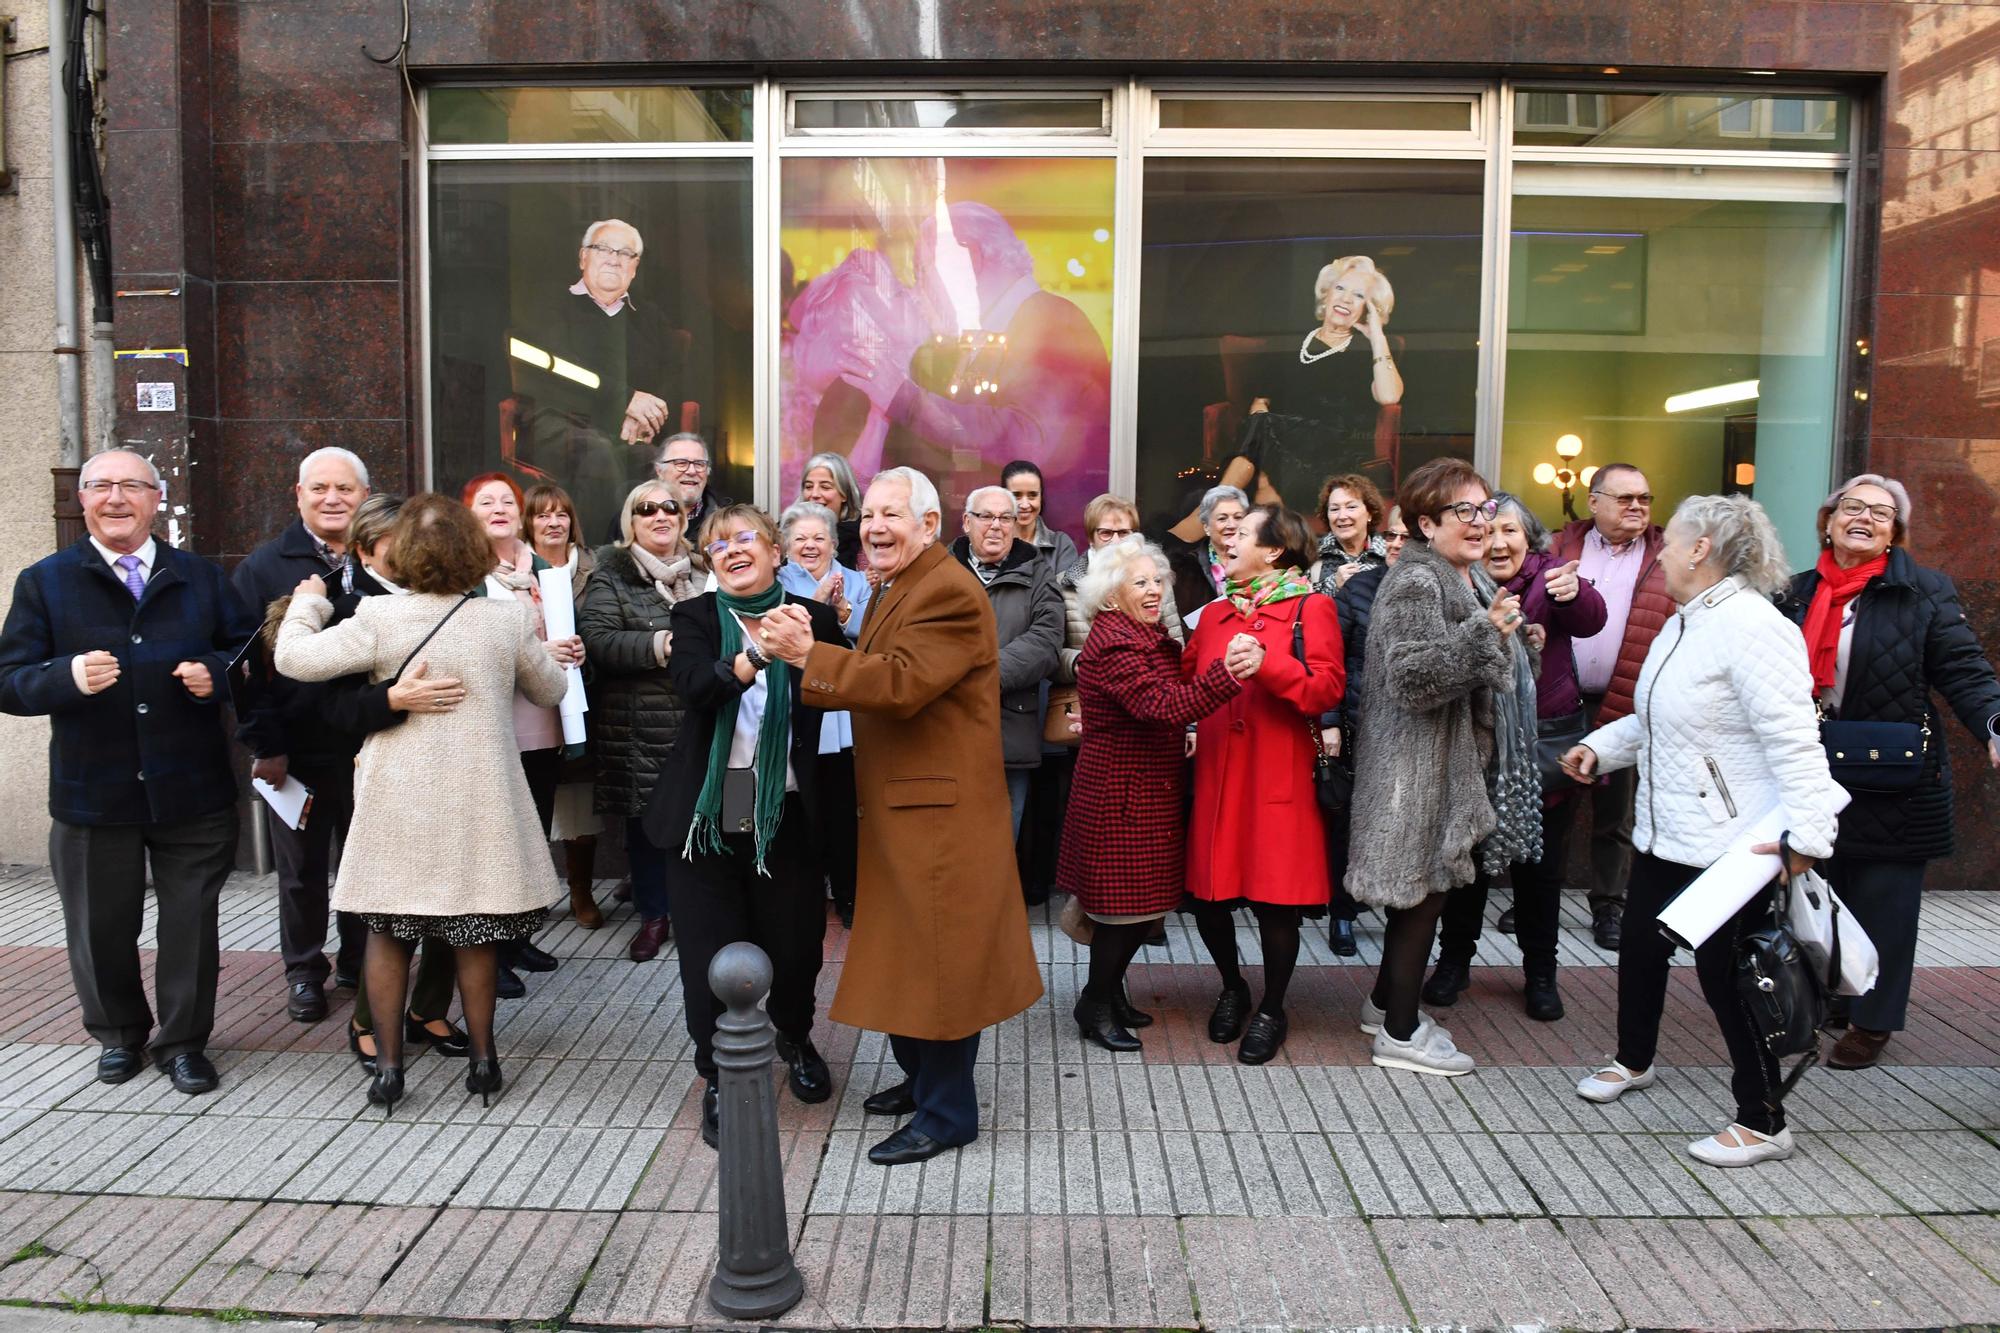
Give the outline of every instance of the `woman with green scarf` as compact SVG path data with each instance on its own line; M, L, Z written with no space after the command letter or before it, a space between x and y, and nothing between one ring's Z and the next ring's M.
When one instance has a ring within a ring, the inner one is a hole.
M1276 504L1251 509L1224 551L1226 580L1221 597L1202 608L1182 665L1191 678L1221 660L1234 673L1253 658L1257 667L1228 705L1207 715L1196 727L1194 805L1189 825L1187 886L1200 934L1221 975L1222 990L1209 1021L1209 1039L1219 1044L1240 1041L1238 1060L1259 1065L1275 1056L1289 1029L1283 1002L1299 953L1301 915L1308 909L1324 912L1329 888L1326 848L1313 777L1321 716L1340 705L1345 681L1345 659L1334 602L1314 591L1305 574L1312 538L1303 518ZM1235 907L1248 906L1258 922L1264 960L1262 997L1255 1007L1238 962Z
M672 612L673 651L666 668L688 711L645 813L645 831L653 844L669 852L668 899L678 943L685 1016L699 1073L706 1079L701 1132L711 1147L716 1143L718 1090L712 1044L719 1007L707 983L710 961L726 944L748 940L764 950L774 967L768 1006L793 1093L803 1102L821 1102L832 1094L831 1072L810 1039L825 925L824 866L814 821L822 711L802 699L797 671L759 650L757 632L764 616L785 601L804 608L819 641L846 646L844 634L830 606L783 592L777 581L778 533L770 518L749 504L716 510L702 525L700 544L716 577L716 590L676 604Z

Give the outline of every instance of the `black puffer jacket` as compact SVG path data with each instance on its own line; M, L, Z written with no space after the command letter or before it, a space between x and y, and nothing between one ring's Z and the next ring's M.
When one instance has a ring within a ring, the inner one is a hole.
M1949 856L1953 846L1951 778L1944 731L1931 695L1935 691L1984 746L1994 719L2000 715L2000 684L1963 612L1957 591L1948 575L1920 566L1900 547L1891 549L1886 571L1868 584L1855 601L1855 622L1840 716L1847 720L1917 723L1931 727L1926 770L1915 789L1900 793L1857 792L1841 815L1836 853L1860 858L1907 861ZM1781 611L1802 625L1820 580L1817 571L1797 575Z
M1349 578L1334 594L1344 652L1347 682L1341 703L1341 717L1351 736L1357 736L1362 713L1367 637L1374 599L1388 568L1385 564L1365 569Z
M669 629L672 601L663 597L623 545L600 547L577 619L589 666L591 747L596 763L594 806L602 815L635 816L643 814L665 758L678 738L686 707L654 650L655 634ZM699 579L690 569L674 588L676 602L699 594Z

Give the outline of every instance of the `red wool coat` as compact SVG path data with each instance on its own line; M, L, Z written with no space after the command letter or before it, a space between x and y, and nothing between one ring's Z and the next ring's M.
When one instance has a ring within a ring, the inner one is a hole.
M1089 912L1116 916L1166 912L1180 906L1184 895L1185 853L1185 727L1228 703L1242 688L1217 659L1191 680L1182 680L1179 647L1159 626L1141 624L1119 611L1097 614L1075 666L1084 727L1064 822L1056 882Z
M1257 608L1247 620L1226 598L1205 606L1183 660L1184 674L1195 676L1223 658L1228 643L1238 632L1254 635L1266 650L1261 668L1227 706L1198 724L1187 889L1197 899L1213 901L1245 900L1279 905L1316 906L1329 901L1329 879L1324 836L1313 780L1314 735L1321 714L1338 706L1344 691L1344 652L1334 602L1314 593ZM1302 616L1306 665L1293 656L1292 624Z

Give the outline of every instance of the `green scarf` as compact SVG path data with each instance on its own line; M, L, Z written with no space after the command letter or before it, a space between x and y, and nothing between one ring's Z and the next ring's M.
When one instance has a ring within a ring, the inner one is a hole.
M1246 618L1257 607L1298 597L1315 590L1299 569L1289 567L1255 575L1247 584L1231 579L1225 584L1224 595Z
M765 864L766 852L782 818L790 740L790 664L776 659L764 671L767 691L766 704L759 728L754 768L756 793L754 820L756 871L769 877ZM723 785L739 709L739 696L730 698L718 709L706 771L683 854L690 861L696 851L720 855L725 849L719 824ZM757 617L769 612L783 601L783 588L775 583L762 593L740 598L720 588L715 592L720 630L720 660L728 664L743 648L743 634L736 613Z

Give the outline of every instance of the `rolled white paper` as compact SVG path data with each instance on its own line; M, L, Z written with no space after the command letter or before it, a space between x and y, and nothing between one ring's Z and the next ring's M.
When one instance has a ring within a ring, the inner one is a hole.
M1671 900L1657 918L1661 931L1678 946L1697 948L1763 889L1774 881L1782 867L1780 857L1773 853L1751 853L1752 846L1776 842L1787 827L1784 807L1775 804L1748 825L1727 850ZM1839 789L1838 808L1844 808L1850 798L1844 789Z
M575 608L569 570L565 567L552 567L538 572L545 630L551 642L572 637L576 632ZM565 745L582 744L587 734L583 715L589 710L580 668L572 665L564 669L567 679L565 695L558 705Z

